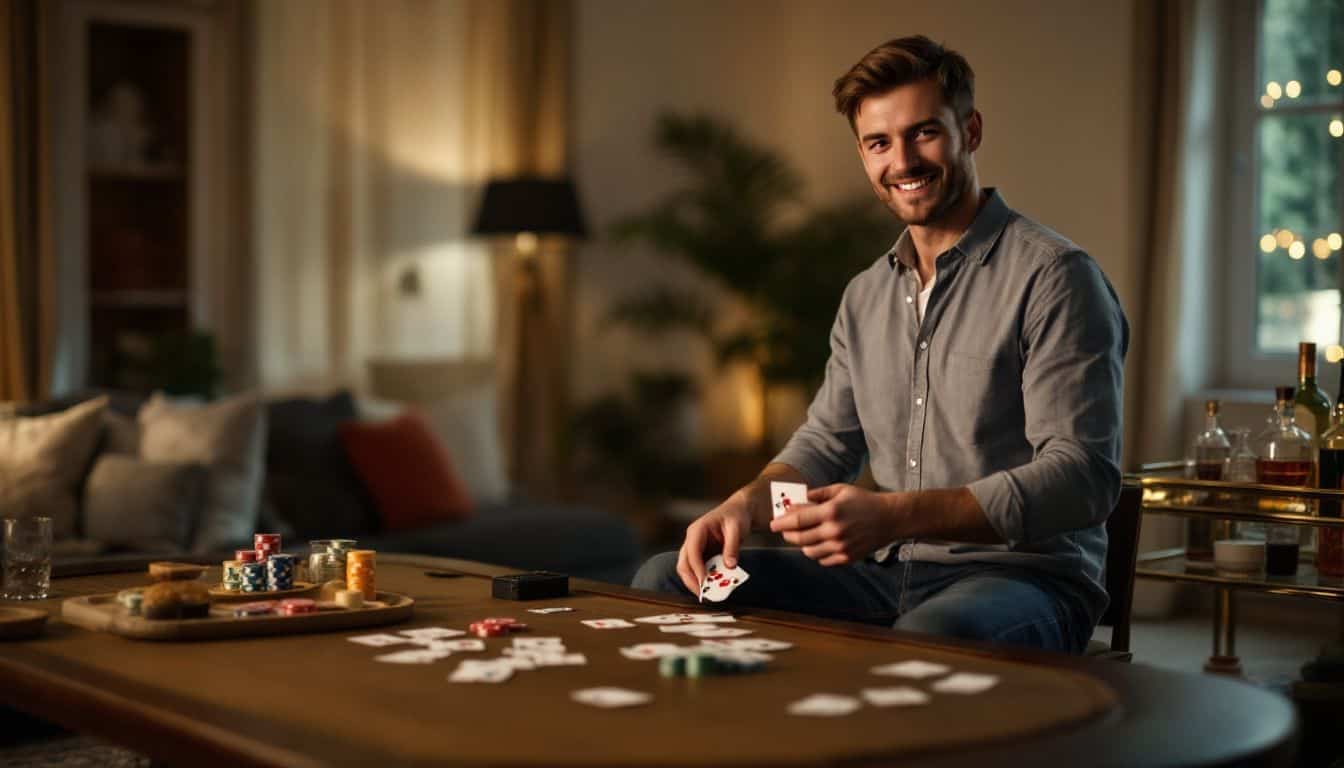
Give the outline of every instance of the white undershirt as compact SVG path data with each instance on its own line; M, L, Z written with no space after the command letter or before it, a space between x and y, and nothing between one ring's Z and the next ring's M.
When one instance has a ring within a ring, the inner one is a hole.
M917 321L922 324L922 319L925 313L926 307L936 281L936 271L927 284L922 286L917 296L916 309L917 307ZM916 272L917 280L918 276Z

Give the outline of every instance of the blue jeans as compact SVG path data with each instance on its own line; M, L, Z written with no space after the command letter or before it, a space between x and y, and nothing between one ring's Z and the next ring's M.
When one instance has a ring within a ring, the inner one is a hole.
M886 625L899 629L1014 646L1024 646L1078 654L1085 649L1094 627L1083 602L1063 587L1034 572L985 563L946 564L897 560L894 556L883 563L868 560L847 566L823 567L794 548L750 548L739 552L739 563L751 576L725 603L803 613L829 618ZM676 572L677 552L665 552L648 560L632 580L633 588L689 594Z

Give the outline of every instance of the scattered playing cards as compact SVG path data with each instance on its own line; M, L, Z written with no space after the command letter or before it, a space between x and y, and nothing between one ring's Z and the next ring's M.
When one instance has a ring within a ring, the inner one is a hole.
M529 612L540 614L549 614L569 612L575 611L574 609L569 607L548 607L544 608L538 608L528 609Z
M932 686L933 690L942 693L974 694L983 692L995 686L1000 678L994 675L967 673L956 673L936 682Z
M753 630L712 626L706 628L702 627L686 632L690 636L700 638L736 638L752 634Z
M771 481L770 486L773 517L777 518L791 511L794 506L809 503L807 497L807 485L800 483Z
M736 621L735 617L726 613L670 613L636 618L635 622L659 625L731 623Z
M440 627L426 627L417 629L403 630L399 634L414 640L436 640L448 638L458 637L466 634L465 631Z
M455 639L430 641L427 645L427 650L444 650L452 652L480 652L485 650L484 640L476 638L453 638Z
M450 651L440 651L425 649L418 649L414 650L404 650L382 655L376 656L375 661L386 663L401 664L429 664L452 655Z
M366 635L354 636L347 638L349 641L371 647L379 647L412 642L409 638L383 633Z
M517 649L534 648L555 648L564 649L563 639L559 637L515 637L512 641L512 647Z
M865 701L874 706L882 707L895 706L912 706L925 704L929 702L930 698L928 694L916 688L904 686L896 687L874 688L864 688L861 694Z
M615 629L636 627L635 624L623 619L615 618L608 618L606 619L597 619L583 620L581 623L589 627L597 629Z
M731 638L729 639L706 639L703 644L705 646L735 650L761 652L767 653L790 649L794 647L792 643L764 638Z
M710 623L692 623L690 624L684 624L664 625L659 627L660 631L666 633L689 633L707 630L717 629L717 625Z
M723 555L714 555L706 564L707 572L701 585L699 597L701 601L706 600L713 602L720 602L727 598L731 593L749 579L749 574L740 566L730 569L723 566Z
M943 675L951 671L946 665L916 660L905 661L873 667L870 671L874 674L919 679Z
M821 693L814 694L789 705L788 712L793 715L831 717L848 715L855 711L861 706L861 702L854 697L831 694Z
M652 694L616 687L598 687L578 690L571 693L571 699L577 702L601 708L618 708L642 705L652 700Z
M684 649L680 646L670 643L643 643L619 649L621 654L627 658L638 660L648 660L681 653Z
M448 678L450 682L464 683L500 683L509 679L514 674L514 668L507 663L496 660L464 660Z

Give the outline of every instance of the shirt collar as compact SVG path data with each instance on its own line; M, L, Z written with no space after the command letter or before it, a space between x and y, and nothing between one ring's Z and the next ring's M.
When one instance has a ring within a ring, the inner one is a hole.
M952 249L983 264L989 257L1012 213L996 188L986 187L987 198L971 224ZM917 262L915 249L907 227L886 255L890 268L914 268Z

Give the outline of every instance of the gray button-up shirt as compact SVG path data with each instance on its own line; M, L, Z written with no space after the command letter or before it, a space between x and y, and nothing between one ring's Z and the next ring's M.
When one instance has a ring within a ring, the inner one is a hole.
M986 202L956 245L936 258L936 282L921 324L916 315L916 252L907 231L890 251L848 284L834 324L825 378L801 426L775 460L796 468L812 487L855 479L867 459L881 491L968 487L1005 544L990 545L929 540L898 542L901 559L946 563L981 562L1018 566L1046 573L1081 597L1095 622L1107 606L1103 572L1107 542L1104 523L1117 499L1121 483L1122 371L1129 328L1112 286L1092 259L1068 239L1008 208L998 192L988 188Z

